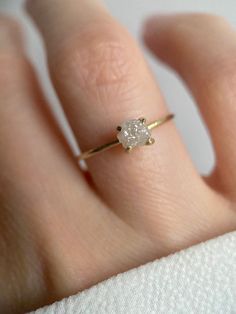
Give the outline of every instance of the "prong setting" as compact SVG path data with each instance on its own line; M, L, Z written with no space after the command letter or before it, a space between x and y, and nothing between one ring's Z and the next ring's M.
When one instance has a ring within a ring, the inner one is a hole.
M128 153L130 153L132 151L132 147L130 146L129 146L124 150Z
M119 141L127 151L129 151L135 147L140 146L147 145L147 141L151 138L151 132L148 127L146 123L146 119L144 118L138 118L140 119L136 119L128 120L119 125L117 129L118 131L117 137ZM150 144L152 143L151 141Z
M151 130L160 126L174 118L174 114L168 114L156 120L151 123L145 123L146 121L142 118L138 119L134 119L125 121L117 127L118 132L117 133L117 139L86 151L77 156L78 160L79 161L87 159L97 154L117 146L121 144L126 151L131 151L134 147L146 145L150 145L154 143L154 139L151 136Z
M155 139L153 138L149 138L146 143L146 145L153 145L155 143Z
M141 117L140 119L139 117L139 121L143 124L147 123L146 122L146 118Z

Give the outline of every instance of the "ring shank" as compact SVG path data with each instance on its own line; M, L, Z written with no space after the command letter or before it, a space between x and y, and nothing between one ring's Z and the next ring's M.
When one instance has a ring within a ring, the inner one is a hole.
M95 155L105 151L109 149L117 146L121 144L120 143L118 139L117 139L113 141L102 145L95 148L82 153L77 157L79 161L87 159ZM159 119L152 122L153 123L148 124L148 128L151 129L155 128L160 126L166 122L174 118L174 114L169 114Z

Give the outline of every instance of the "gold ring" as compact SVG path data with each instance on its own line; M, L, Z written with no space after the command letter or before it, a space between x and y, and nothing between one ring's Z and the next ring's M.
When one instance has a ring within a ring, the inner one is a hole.
M98 147L87 151L78 156L78 161L82 160L87 159L97 154L119 145L121 144L127 152L130 152L135 146L151 145L155 143L155 139L151 137L151 131L152 129L160 126L166 122L174 118L174 114L169 114L157 120L156 120L149 124L147 124L145 118L134 119L126 121L117 127L118 132L117 137L114 141L107 143Z

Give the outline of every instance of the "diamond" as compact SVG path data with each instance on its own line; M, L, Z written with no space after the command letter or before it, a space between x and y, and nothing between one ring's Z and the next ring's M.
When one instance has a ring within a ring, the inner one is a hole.
M131 149L137 146L141 146L146 145L151 137L151 133L148 127L145 123L144 119L134 119L126 121L125 122L121 124L119 129L120 129L119 133L117 135L118 141L122 144L125 149Z

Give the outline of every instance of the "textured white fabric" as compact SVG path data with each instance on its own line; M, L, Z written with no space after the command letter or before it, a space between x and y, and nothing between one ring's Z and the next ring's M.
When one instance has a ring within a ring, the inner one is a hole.
M77 295L70 297L45 308L32 312L36 314L70 314L74 313L93 314L150 314L148 313L169 314L173 313L189 314L193 313L200 314L231 314L236 313L236 232L233 232L190 248L124 273L111 278Z

